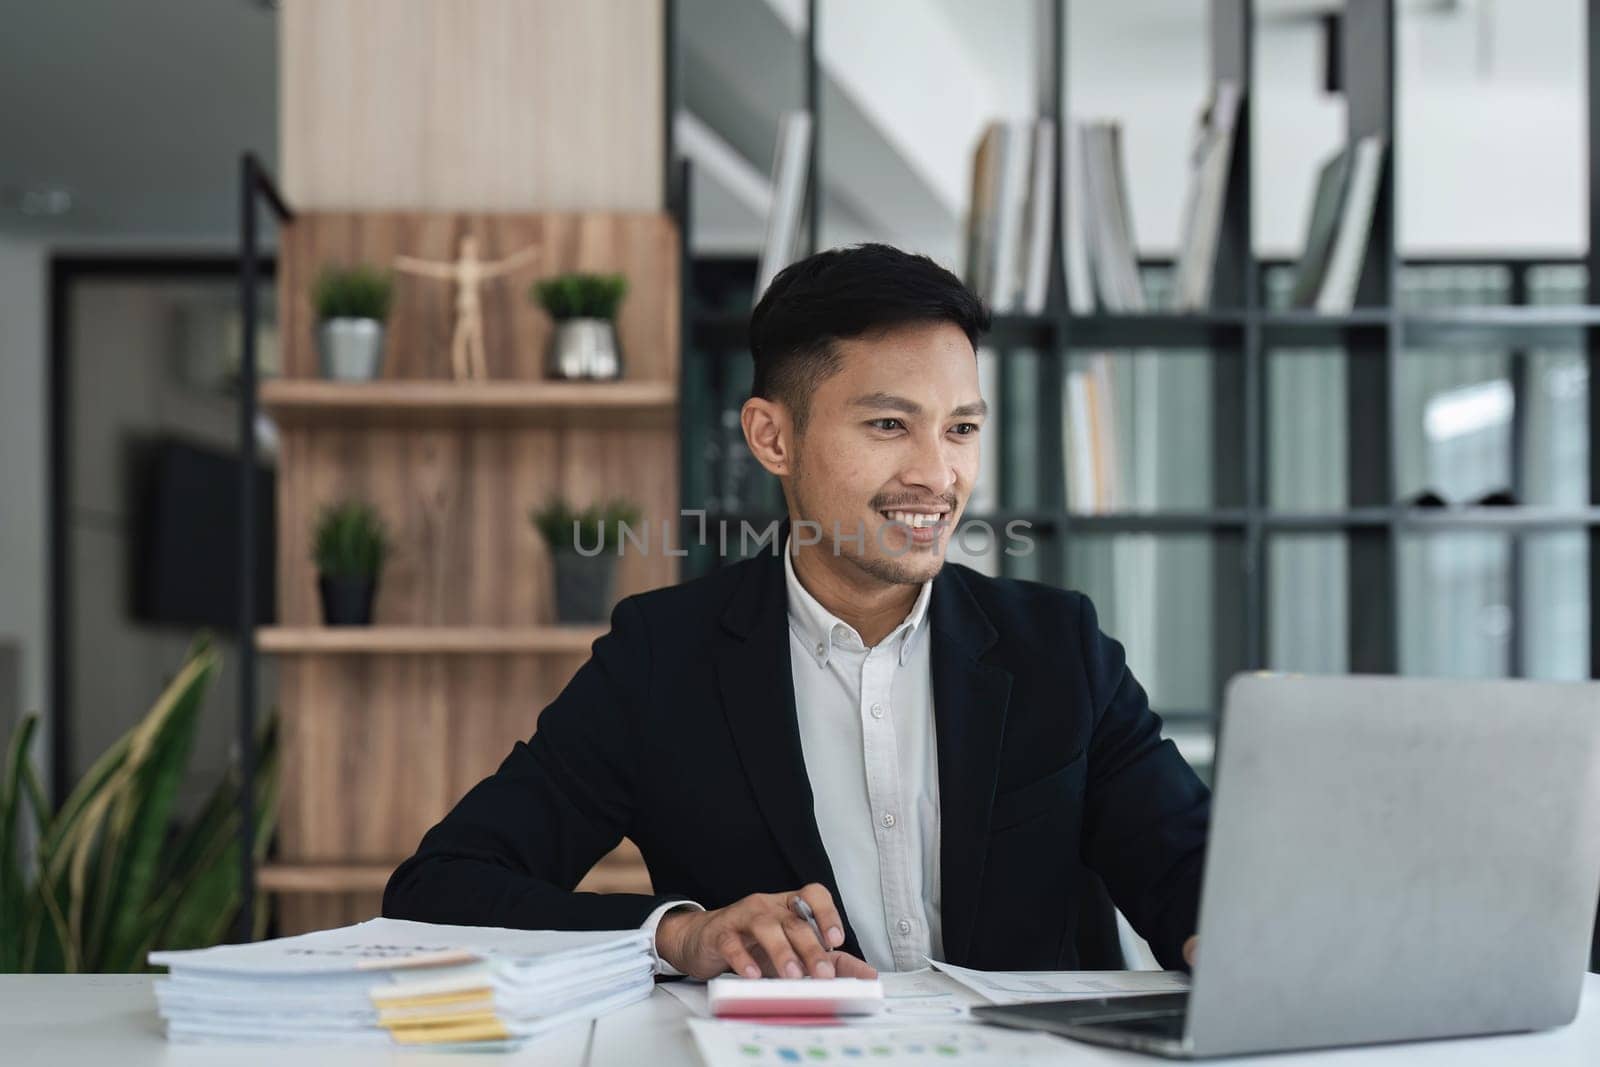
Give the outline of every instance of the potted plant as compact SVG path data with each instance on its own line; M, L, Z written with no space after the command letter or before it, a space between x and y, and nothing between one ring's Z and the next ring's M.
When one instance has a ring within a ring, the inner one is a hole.
M36 774L29 747L41 724L36 713L21 719L0 762L0 972L132 973L146 971L149 951L206 947L225 941L241 906L239 776L232 766L186 822L178 819L178 802L196 735L203 729L208 689L221 668L221 656L203 635L146 715L104 751L59 805L52 804ZM275 827L278 791L277 727L269 717L258 732L252 846L256 862L263 861ZM257 893L253 918L257 938L265 935L267 916L266 895ZM22 847L32 835L34 848Z
M553 561L557 621L563 623L603 622L613 600L615 571L622 526L638 524L639 508L624 500L615 500L578 510L572 508L564 499L555 497L531 513L531 520L549 547Z
M532 288L531 296L556 322L546 356L546 373L549 378L610 380L622 377L622 358L615 328L615 316L628 288L624 276L572 273L536 282Z
M392 294L392 280L389 275L372 267L357 266L350 268L329 267L320 275L315 287L314 296L319 323L319 347L323 374L328 379L361 381L376 379L380 373L386 321Z
M388 535L381 519L370 505L355 500L326 507L317 520L314 532L313 558L318 574L319 589L325 623L329 626L370 624L378 576L389 549Z

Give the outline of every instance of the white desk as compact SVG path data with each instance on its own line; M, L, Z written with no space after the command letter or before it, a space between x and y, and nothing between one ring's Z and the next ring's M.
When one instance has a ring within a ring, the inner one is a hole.
M141 1067L152 1065L200 1067L266 1064L311 1067L405 1063L411 1067L456 1063L480 1067L506 1062L607 1067L647 1063L652 1067L699 1067L700 1061L685 1025L686 1008L659 989L650 1000L602 1019L593 1028L584 1023L532 1043L513 1054L439 1054L396 1049L361 1049L344 1047L168 1045L157 1020L150 976L35 976L0 974L0 1062L29 1067L39 1065ZM1331 1067L1470 1067L1540 1065L1560 1067L1596 1067L1600 1062L1600 975L1588 975L1579 1019L1568 1028L1532 1034L1212 1061L1252 1067L1327 1065ZM1061 1063L1074 1065L1162 1063L1155 1058L1062 1041Z

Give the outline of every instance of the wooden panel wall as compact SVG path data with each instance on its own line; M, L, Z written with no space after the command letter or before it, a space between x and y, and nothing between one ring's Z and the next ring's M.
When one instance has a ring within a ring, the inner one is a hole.
M677 560L659 551L662 520L674 516L678 501L677 472L660 462L666 434L658 429L525 428L492 423L479 427L303 427L284 433L279 452L279 475L278 608L282 625L319 625L321 615L311 554L312 526L325 504L353 497L366 500L380 511L394 539L394 551L384 570L374 609L375 622L384 625L514 626L554 622L548 549L529 522L529 511L556 490L581 503L620 494L638 503L650 524L650 554L627 551L618 562L617 583L621 596L673 583Z
M660 0L283 0L280 21L280 166L283 189L300 209L551 210L653 211L662 209L664 9Z
M636 501L653 527L650 553L625 552L618 567L618 597L676 582L678 558L661 552L661 522L675 519L678 502L677 425L622 409L551 420L533 403L486 421L467 416L351 419L337 407L281 422L278 464L278 622L291 628L321 625L311 554L312 525L324 504L354 497L373 503L390 529L395 550L380 579L374 622L376 626L512 628L553 624L554 616L549 555L527 516L554 489L581 503L621 495ZM276 864L302 869L318 865L390 867L413 851L424 831L535 729L537 715L588 657L570 648L473 653L447 649L392 655L302 649L282 656L280 674L284 777ZM677 385L678 350L678 238L670 218L659 215L312 213L285 227L280 238L280 301L286 377L309 380L318 372L309 285L326 263L390 263L395 253L450 260L462 233L475 234L487 259L536 243L550 255L485 296L487 357L493 381L476 389L539 380L549 322L524 297L530 280L569 269L624 272L632 283L619 323L627 380ZM423 382L445 377L454 294L449 283L409 279L396 288L384 377ZM375 915L379 897L366 891L279 893L279 925L285 933L340 924ZM648 888L635 852L627 849L591 877L593 888Z
M617 321L629 381L678 381L679 304L677 235L670 218L660 214L556 213L442 214L413 212L349 213L314 212L299 215L280 247L279 309L285 377L304 378L318 375L312 285L324 266L364 263L389 270L398 254L434 261L455 261L463 236L474 236L481 260L496 261L534 244L541 250L537 262L485 283L481 291L487 361L490 379L538 381L551 320L528 299L529 287L539 279L574 271L625 274L632 284ZM445 379L450 377L449 351L456 293L450 282L397 272L383 371L384 379Z

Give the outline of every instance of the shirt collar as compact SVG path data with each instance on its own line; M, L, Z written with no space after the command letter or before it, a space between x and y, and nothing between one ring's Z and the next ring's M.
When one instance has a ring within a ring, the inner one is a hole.
M796 574L789 543L787 538L783 547L787 593L787 608L790 625L802 640L808 652L820 666L825 666L834 646L861 651L866 647L855 629L826 609L801 583ZM918 596L906 618L885 638L885 642L898 642L897 659L902 667L907 660L915 638L926 618L933 584L931 580L923 582Z

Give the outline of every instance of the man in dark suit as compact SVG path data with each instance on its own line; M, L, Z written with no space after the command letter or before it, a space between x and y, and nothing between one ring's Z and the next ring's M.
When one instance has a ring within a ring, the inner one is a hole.
M817 254L782 271L755 309L750 329L757 375L741 416L748 447L783 486L789 519L754 557L682 585L623 599L587 662L498 769L465 796L389 880L384 914L436 922L526 928L650 928L663 973L852 976L921 966L926 956L987 969L1068 969L1078 966L1086 911L1105 919L1104 889L1168 967L1191 962L1210 795L1169 742L1116 642L1102 633L1085 596L1034 583L987 577L943 558L974 484L987 407L979 392L975 349L989 315L958 279L926 258L872 244ZM624 834L639 845L658 896L574 894L574 885ZM825 945L800 914L797 899L810 904ZM1012 528L1005 542L1015 552L1027 544Z

